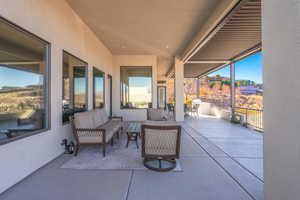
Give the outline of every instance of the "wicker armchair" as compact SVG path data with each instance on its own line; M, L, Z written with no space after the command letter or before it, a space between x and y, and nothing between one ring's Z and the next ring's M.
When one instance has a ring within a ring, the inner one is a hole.
M160 123L154 122L146 122L141 126L142 142L142 156L144 159L144 166L152 170L159 171L168 171L174 169L176 166L176 161L179 157L180 152L181 130L181 126L177 124L173 123L161 122Z
M93 111L76 113L72 119L71 117L72 126L73 130L73 134L76 141L75 151L74 155L76 156L78 152L81 145L88 144L102 144L103 148L103 155L105 158L106 152L106 144L110 142L113 146L113 137L116 133L119 138L119 134L122 130L122 117L115 117L109 118L106 113L102 108L101 110L97 110Z

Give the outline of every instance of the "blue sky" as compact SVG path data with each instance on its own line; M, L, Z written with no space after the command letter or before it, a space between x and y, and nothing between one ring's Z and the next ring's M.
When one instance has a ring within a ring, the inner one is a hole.
M29 72L22 71L0 66L0 88L4 86L14 86L23 87L28 85L41 84L42 79L42 75L37 74ZM257 83L262 83L262 53L260 52L244 59L236 63L236 80L242 79L255 81ZM129 81L131 86L140 87L151 87L151 78L146 78L130 77ZM230 75L229 67L226 67L209 75L210 76L220 75L229 77ZM76 86L78 84L78 88L76 92L84 92L85 88L85 79L79 79L75 81Z
M235 68L236 80L242 80L240 79L254 81L257 83L262 83L262 53L260 52L239 61L235 64ZM218 75L229 77L230 75L230 71L229 67L226 67L222 69L215 72L211 74L209 74L209 76L213 76Z

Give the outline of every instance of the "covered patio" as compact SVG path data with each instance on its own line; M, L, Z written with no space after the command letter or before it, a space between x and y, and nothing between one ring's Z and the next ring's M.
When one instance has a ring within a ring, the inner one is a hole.
M188 197L189 200L205 199L209 200L222 199L226 200L239 199L251 200L252 199L259 200L263 199L262 151L262 137L261 133L244 128L239 125L231 124L226 121L220 120L210 116L200 116L197 118L187 118L182 124L183 129L182 138L182 145L180 162L183 171L177 172L159 173L146 170L96 170L62 169L61 166L70 159L73 155L62 155L37 171L1 195L0 199L6 200L21 199L64 199L68 198L76 200L86 199L137 200L141 199L150 200L154 198L158 200L169 199L184 199ZM110 155L108 150L107 160Z
M300 1L264 0L127 0L2 0L0 8L0 193L0 200L64 200L68 199L79 200L200 200L297 200L300 195L300 137L299 108L300 96L298 90L300 86L299 67ZM263 81L257 83L247 78L238 79L238 62L260 52L263 64ZM200 107L188 106L185 85L185 79L198 79L196 99ZM224 68L228 69L226 75L208 76ZM261 97L251 99L254 103L248 101L246 94L255 94ZM209 89L201 96L199 84ZM219 95L214 100L211 91ZM260 106L258 111L254 105ZM167 98L172 93L172 99Z

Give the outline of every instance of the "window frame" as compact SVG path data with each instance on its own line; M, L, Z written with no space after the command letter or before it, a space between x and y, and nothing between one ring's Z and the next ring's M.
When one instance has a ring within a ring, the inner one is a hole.
M92 70L93 86L93 109L101 109L105 108L105 89L106 83L105 85L106 80L105 75L106 75L104 71L101 70L94 66L93 66ZM95 103L96 105L95 87L95 83L94 70L96 70L102 73L103 75L103 106L102 108L98 107L96 107Z
M120 75L120 97L119 102L120 110L145 110L149 108L150 107L146 108L139 108L135 107L131 108L125 108L121 106L121 101L122 103L121 99L123 98L122 93L123 95L122 85L121 68L124 67L131 67L133 68L138 67L136 68L141 67L147 67L151 68L151 77L150 75L151 79L151 102L148 102L152 104L153 107L153 82L154 84L153 79L153 66L129 66L123 65L125 66L120 66L120 71L119 69Z
M89 66L87 62L81 59L73 54L68 52L67 50L63 49L62 52L62 83L62 99L60 100L63 100L64 87L63 72L63 68L64 62L63 57L64 53L77 59L86 64L85 76L86 80L86 96L85 94L86 107L85 111L88 111L88 93L89 92L88 87L88 78ZM70 98L72 98L72 102L74 103L75 94L73 90L72 95L70 95ZM65 121L64 123L62 119L62 125L65 125L70 124L70 121ZM74 84L74 77L73 79L73 86ZM62 101L61 102L62 104ZM62 105L61 106L62 108Z
M46 52L45 53L45 69L44 78L43 82L44 86L43 88L45 93L44 96L45 102L45 110L46 112L45 117L46 125L45 123L45 128L39 130L26 133L22 135L2 140L0 140L0 146L3 145L19 140L39 134L46 132L50 130L51 130L51 52L52 48L51 43L39 36L32 32L13 22L12 21L5 18L0 15L0 22L4 23L14 28L15 30L20 32L28 36L36 39L41 41L41 42L45 43Z

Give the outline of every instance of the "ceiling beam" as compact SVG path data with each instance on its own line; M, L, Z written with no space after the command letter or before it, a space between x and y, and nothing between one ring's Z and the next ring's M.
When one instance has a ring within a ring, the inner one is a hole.
M237 55L230 59L230 61L228 63L222 64L215 68L207 70L206 72L201 74L198 76L196 77L200 78L207 75L208 74L212 73L221 69L232 63L237 62L242 59L252 55L262 50L262 47L261 42L253 47Z
M201 78L209 74L219 70L225 67L231 63L224 63L226 64L222 64L215 68L207 70L207 71L195 77L197 78Z
M191 60L193 61L188 61L185 63L190 64L210 64L219 63L221 64L226 63L230 63L230 60Z
M40 61L3 61L5 62L0 62L0 65L33 65L37 64L39 65L43 63Z

